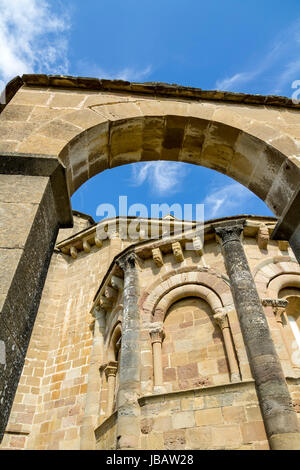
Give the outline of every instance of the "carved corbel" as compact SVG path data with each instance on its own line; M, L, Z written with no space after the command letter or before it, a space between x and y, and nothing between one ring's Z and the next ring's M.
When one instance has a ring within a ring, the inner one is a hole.
M87 240L83 240L83 249L86 253L90 253L91 249L91 247L88 241Z
M257 242L260 249L267 249L267 246L270 238L269 235L269 231L266 225L265 224L261 224L258 230L257 235Z
M152 253L153 259L156 265L159 267L163 265L163 259L162 254L160 248L154 248L153 250L152 248Z
M115 288L108 286L106 286L104 290L105 296L106 298L111 299L115 299L117 297L118 293L118 292Z
M174 242L173 244L172 242L172 247L173 253L177 262L182 262L184 259L184 257L182 249L180 242Z
M281 251L288 251L289 242L284 240L278 240L278 246Z
M198 236L193 239L193 245L194 249L199 256L202 256L203 254L203 243L200 237L199 238Z
M97 236L96 234L94 241L95 245L99 248L101 248L103 244L102 240L101 239L97 237Z
M114 275L112 275L110 281L111 286L115 289L119 290L123 289L124 283L123 279Z
M108 298L105 296L100 296L99 300L99 304L103 309L108 310L112 308L112 299Z
M71 246L70 249L70 253L73 259L77 259L78 253L78 251L76 247L75 246Z

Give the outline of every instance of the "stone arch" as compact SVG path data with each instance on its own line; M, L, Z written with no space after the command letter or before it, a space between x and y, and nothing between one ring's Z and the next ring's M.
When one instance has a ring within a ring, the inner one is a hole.
M122 335L122 326L120 321L118 321L114 326L109 336L109 338L107 346L107 357L108 361L116 361L117 359L117 344L120 339Z
M298 166L285 154L265 140L238 127L233 126L201 116L201 105L195 116L188 110L187 103L174 104L166 102L162 107L151 106L152 115L141 112L131 112L127 105L121 119L123 113L117 112L118 119L111 120L111 115L106 120L102 115L102 122L78 133L66 144L59 154L59 158L66 167L69 189L71 194L90 178L104 170L125 164L143 161L168 160L186 162L208 167L231 177L247 187L265 202L277 216L281 214L296 189L300 173ZM260 129L259 136L264 135L263 124L259 124ZM173 110L175 114L167 114Z
M259 291L264 297L277 298L279 290L286 286L291 282L294 285L300 283L300 267L296 260L287 256L283 257L273 257L258 264L253 271L253 276Z
M213 312L216 313L222 310L222 303L219 297L214 290L199 284L186 284L174 288L170 291L163 297L160 300L156 306L153 315L153 322L164 321L167 312L172 305L179 300L189 297L197 297L202 299L206 301L210 306Z
M157 281L150 285L141 297L141 308L149 321L153 321L153 318L157 318L162 316L159 304L161 300L164 307L165 307L163 299L168 293L176 289L175 295L179 295L184 296L184 292L190 292L194 291L199 297L206 298L209 303L217 308L234 309L233 301L230 288L221 275L212 270L194 267L185 268L177 270L173 270L165 275L161 280Z

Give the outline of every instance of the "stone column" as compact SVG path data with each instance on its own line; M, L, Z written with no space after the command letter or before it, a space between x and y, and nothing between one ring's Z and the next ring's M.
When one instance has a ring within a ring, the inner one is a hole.
M296 414L293 409L291 400L283 372L271 336L270 332L247 260L240 237L243 230L243 221L237 220L230 223L215 225L216 234L220 237L226 269L230 280L232 293L248 355L251 370L255 380L258 397L265 426L271 449L300 449L300 436Z
M241 381L239 368L235 353L234 346L232 340L230 329L229 321L226 313L218 313L214 315L214 319L215 319L222 332L225 346L226 353L229 365L231 382L237 382Z
M138 449L140 446L140 407L138 401L140 394L140 319L138 303L139 298L138 275L136 264L136 255L133 253L127 253L117 260L117 264L120 266L124 273L123 309L122 328L122 336L119 367L119 385L117 399L118 420L117 423L117 449Z
M106 324L105 319L106 312L103 309L99 308L94 311L95 316L94 333L92 349L90 361L90 366L88 374L88 382L86 400L83 421L80 431L80 448L83 450L91 450L95 449L95 444L96 444L94 431L98 422L100 405L101 381L99 371L99 365L101 365L103 361L104 349L104 337Z
M157 327L149 331L152 345L153 355L153 363L154 385L155 389L163 386L163 381L162 358L162 342L165 336L164 332L162 327Z
M108 417L112 414L114 405L115 394L116 378L118 367L118 362L114 361L109 361L111 362L108 362L104 370L106 376L107 382L107 403L106 416Z

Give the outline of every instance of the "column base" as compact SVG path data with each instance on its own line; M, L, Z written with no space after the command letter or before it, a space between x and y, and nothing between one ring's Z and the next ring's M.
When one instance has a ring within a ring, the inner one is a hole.
M299 432L297 433L290 433L278 434L272 435L269 439L270 446L271 450L300 450L300 434Z

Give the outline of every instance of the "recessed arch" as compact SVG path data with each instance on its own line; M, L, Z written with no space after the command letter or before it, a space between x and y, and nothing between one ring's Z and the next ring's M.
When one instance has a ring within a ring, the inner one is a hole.
M209 305L212 311L215 313L222 310L222 303L219 297L213 289L197 284L186 284L181 286L176 287L170 291L160 300L155 309L153 316L153 321L164 321L166 316L167 312L173 304L180 300L191 297L196 297L206 301Z
M203 270L200 268L191 267L182 269L180 272L174 270L166 274L163 278L155 282L142 294L140 304L141 308L149 321L162 321L167 310L171 304L173 297L177 299L190 296L200 297L208 302L213 310L218 309L225 308L229 310L234 308L232 296L229 285L224 280L221 275L212 270L207 269Z

